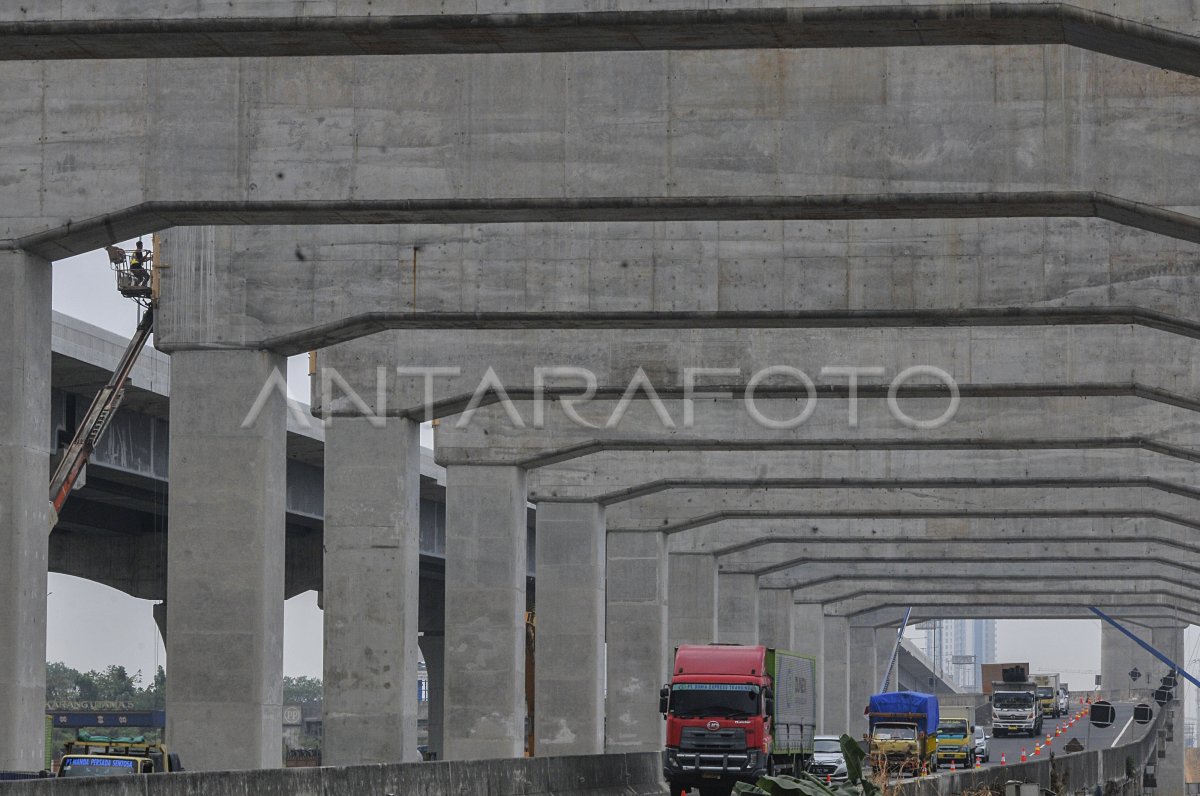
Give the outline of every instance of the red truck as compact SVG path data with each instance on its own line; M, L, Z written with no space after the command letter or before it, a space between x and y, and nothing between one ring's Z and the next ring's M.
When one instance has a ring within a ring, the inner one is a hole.
M799 771L812 750L816 718L816 666L814 658L763 646L717 645L682 645L677 650L670 683L660 691L660 710L667 722L664 775L673 796L697 787L701 796L728 796L737 781L752 782L764 774Z

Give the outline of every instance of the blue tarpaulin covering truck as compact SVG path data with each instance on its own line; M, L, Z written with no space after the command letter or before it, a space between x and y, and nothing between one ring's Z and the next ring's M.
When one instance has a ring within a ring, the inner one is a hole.
M876 771L883 767L900 774L916 774L924 770L937 771L937 730L940 718L937 696L916 692L900 691L871 695L868 708L870 757Z

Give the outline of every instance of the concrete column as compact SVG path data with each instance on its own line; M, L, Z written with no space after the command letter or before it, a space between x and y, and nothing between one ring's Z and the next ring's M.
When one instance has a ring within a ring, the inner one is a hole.
M668 655L673 656L675 649L682 644L709 644L717 640L717 594L718 590L716 558L709 554L673 554L669 554L668 563L669 574L668 583Z
M281 765L281 725L286 467L285 445L286 409L282 392L265 386L272 375L285 373L284 358L263 351L183 351L171 356L170 496L169 503L167 681L168 744L186 752L186 764L193 770L273 768Z
M791 612L793 603L791 591L780 589L760 589L758 593L759 643L776 649L793 650L792 636L793 628Z
M823 621L822 657L817 664L823 672L821 676L824 711L821 733L839 735L849 730L851 713L849 683L850 670L849 630L848 619L838 616L824 616Z
M824 617L821 604L793 604L791 608L792 640L791 650L816 658L817 670L816 676L817 724L820 732L824 732L825 720L825 706L824 702L827 691L824 681L826 670L824 659Z
M327 428L325 452L325 503L323 575L324 623L324 716L323 763L338 766L418 760L416 690L418 650L420 450L418 423L402 418L388 418L381 428L363 418L338 418Z
M1157 777L1158 793L1185 793L1184 772L1184 729L1186 681L1179 677L1179 685L1175 690L1176 700L1166 706L1172 713L1173 731L1167 735L1173 739L1165 742L1165 757L1157 759ZM1184 626L1154 627L1151 631L1151 644L1162 653L1185 669L1188 663L1185 659ZM1148 687L1157 687L1168 670L1167 665L1155 659L1156 666L1150 671L1151 681Z
M537 629L535 659L535 755L544 756L599 754L603 752L604 714L604 625L605 535L604 508L597 503L568 503L540 502L536 514Z
M757 576L753 574L735 573L719 573L717 601L718 605L718 642L753 645L758 643L758 597Z
M0 449L0 603L5 607L0 613L0 770L40 770L44 765L44 738L47 574L50 519L48 508L51 332L51 275L49 262L23 252L0 251L0 280L5 288L0 310Z
M428 700L427 747L432 759L439 760L443 758L444 752L443 734L444 692L444 636L425 635L421 637L420 646L425 662L428 680Z
M666 631L667 561L664 534L641 532L608 533L606 596L607 682L605 751L610 753L654 751L661 750L664 740L664 723L658 709L658 691L666 681L669 667Z
M867 722L864 715L870 697L878 688L880 677L878 661L875 629L871 627L851 627L849 634L848 673L848 723L845 730L853 737L857 738L867 732Z
M525 736L525 625L527 561L526 489L524 470L509 466L460 466L446 468L446 546L444 751L446 760L511 758L523 755Z
M1132 689L1143 689L1147 687L1147 675L1155 677L1154 685L1166 670L1166 666L1110 624L1101 621L1101 661L1102 689L1107 692L1127 693ZM1152 629L1122 620L1118 618L1122 625L1143 640L1153 644ZM1135 683L1129 676L1129 672L1136 667L1143 676Z

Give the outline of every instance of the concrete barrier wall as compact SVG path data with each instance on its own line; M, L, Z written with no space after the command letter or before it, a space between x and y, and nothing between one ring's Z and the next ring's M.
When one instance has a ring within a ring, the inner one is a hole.
M1141 794L1141 772L1154 753L1159 729L1164 726L1166 713L1160 710L1142 739L1114 748L1067 754L1055 753L1050 757L1039 761L925 777L904 783L898 791L905 796L949 796L965 793L975 793L987 787L1002 794L1004 783L1011 781L1038 783L1042 788L1053 789L1052 779L1061 784L1057 792L1062 796L1084 792L1090 794L1097 784L1112 785L1111 789L1106 788L1105 794Z
M662 796L666 790L661 778L661 755L654 753L567 757L361 766L338 768L303 768L223 772L202 772L114 778L71 779L0 783L0 794L7 796L243 796L384 796L409 796L416 793L425 796L570 796Z

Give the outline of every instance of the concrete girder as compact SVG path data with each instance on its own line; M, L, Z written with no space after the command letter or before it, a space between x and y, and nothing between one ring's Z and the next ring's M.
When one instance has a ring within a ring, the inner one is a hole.
M971 48L883 48L771 54L741 50L683 53L554 53L495 56L214 59L7 62L0 65L1 97L13 120L3 149L17 176L0 190L0 236L53 259L166 226L206 224L406 223L796 217L796 193L843 198L823 202L822 217L847 214L845 197L876 194L874 215L912 215L962 216L963 202L932 199L927 191L947 187L981 196L1036 188L1053 193L989 203L986 215L1099 215L1196 240L1195 222L1163 210L1195 202L1188 176L1197 153L1190 131L1195 79L1087 52L1030 47L984 57ZM1155 148L1137 145L1148 119L1155 119ZM850 88L830 90L830 74L853 76ZM612 102L613 85L623 86L623 102Z
M260 347L289 352L331 345L371 332L401 328L642 328L1005 325L1055 325L1063 323L1134 323L1196 336L1198 276L1179 272L1177 262L1200 260L1200 246L1096 219L1017 219L800 222L702 222L537 224L485 226L375 225L178 229L161 236L164 297L155 337L164 349L214 345ZM199 289L211 298L202 305L174 300ZM332 286L312 301L312 285ZM747 262L755 264L756 279L745 278ZM937 274L955 274L954 280L931 278ZM396 267L408 257L414 268ZM1059 258L1072 265L1050 267Z
M848 377L823 372L824 368L875 367L883 371L860 377L856 395L886 397L892 387L926 388L926 394L947 396L945 380L953 379L962 394L988 396L1099 394L1123 390L1191 409L1200 408L1200 396L1190 374L1200 367L1200 347L1194 339L1140 326L1086 325L1006 328L986 327L861 329L833 328L818 329L560 330L549 336L538 330L511 330L502 336L485 330L410 330L387 332L327 350L319 359L318 372L329 367L357 394L353 397L338 390L323 396L322 382L333 374L313 378L314 413L360 415L364 405L377 414L412 417L443 416L462 412L474 402L495 401L500 390L512 398L535 398L538 368L582 368L592 375L593 385L577 374L544 379L543 396L578 396L591 387L596 397L622 398L641 377L658 396L684 398L707 392L741 397L752 384L758 386L754 396L847 395ZM603 403L589 402L578 414L602 426L611 416L596 416ZM919 374L900 381L900 373L913 366L938 369L946 375ZM917 421L932 421L948 411L947 398L931 415L908 415ZM799 368L812 386L793 373L771 374L770 368ZM430 377L427 369L452 367L456 370ZM798 415L771 417L773 421L789 421ZM684 417L671 417L669 423L686 424ZM521 418L520 424L536 423L536 417ZM499 382L488 390L486 378ZM633 393L645 399L645 387ZM474 419L465 413L457 423Z
M749 486L785 485L789 482L870 482L893 481L898 484L914 479L973 481L985 482L1012 477L1031 479L1087 478L1102 481L1144 478L1166 485L1190 488L1200 487L1200 464L1138 449L1068 449L1033 451L853 451L652 451L635 454L607 451L530 471L528 481L530 501L595 501L608 504L671 488L724 485Z
M1188 526L1156 519L1069 517L954 517L939 516L893 519L867 518L843 518L806 520L789 519L723 520L669 536L668 548L671 553L711 554L731 563L756 560L762 556L758 549L777 545L808 546L823 550L838 546L856 545L877 550L893 550L893 545L930 546L960 543L972 544L994 542L1009 545L1046 543L1101 545L1106 549L1115 544L1144 542L1181 550L1200 549L1194 542L1194 530Z
M935 594L913 594L899 588L885 592L878 590L871 594L828 603L823 607L827 614L850 617L887 607L897 609L901 615L907 607L924 607L922 613L934 618L973 617L980 615L984 606L1000 607L1007 611L1005 618L1023 618L1028 610L1020 606L1022 599L1042 599L1039 595L1030 593L977 591L957 595ZM1082 593L1053 593L1051 597L1065 609L1059 614L1060 618L1095 618L1086 608L1090 605L1121 614L1142 609L1153 609L1147 613L1195 624L1200 618L1200 612L1190 608L1172 591L1157 588L1122 594Z
M912 607L911 624L929 620L947 618L1012 619L1054 620L1059 619L1075 619L1099 621L1086 607L1079 606L995 605L925 605ZM908 606L894 605L869 610L858 614L850 620L852 626L896 629ZM1165 623L1173 625L1179 622L1179 611L1173 606L1152 605L1121 608L1121 615L1145 624ZM1188 616L1200 616L1200 613L1187 612Z
M649 495L607 507L608 531L639 531L671 534L724 519L764 517L950 517L976 516L1157 518L1173 521L1188 527L1200 527L1200 505L1193 499L1135 482L1099 487L1085 485L1048 487L1010 481L976 489L951 486L939 489L927 484L919 488L817 488L681 489Z
M1191 459L1200 457L1200 424L1192 411L1136 395L1131 391L1121 395L962 397L954 420L936 429L911 429L897 422L882 399L859 398L858 426L847 426L848 404L844 398L822 403L807 421L795 429L769 428L753 420L742 401L696 398L692 426L679 421L668 429L648 401L635 400L613 428L605 427L618 402L604 399L577 405L578 414L594 426L585 426L566 417L557 404L546 407L541 428L527 421L525 428L515 428L500 405L482 406L466 428L456 428L456 422L443 422L435 429L435 456L439 464L513 464L530 470L603 451L748 450L820 450L871 449L946 450L1138 447ZM900 398L903 410L915 417L938 417L947 407L946 398ZM804 400L764 398L756 404L766 417L795 417L804 407ZM667 398L662 402L671 418L685 418L685 401ZM522 418L533 418L532 403L515 403Z
M1083 0L1078 4L1022 2L994 5L971 2L918 7L883 3L846 7L814 7L808 2L786 2L774 8L712 8L700 2L665 10L647 2L629 4L620 11L592 11L586 1L546 14L542 3L520 2L501 5L503 13L488 13L478 2L443 3L433 15L423 6L396 8L390 17L366 1L339 5L331 15L294 17L294 7L255 6L250 14L207 1L149 18L113 18L93 9L0 11L0 36L5 60L234 57L448 54L496 54L532 52L792 48L1065 44L1193 74L1200 73L1200 45L1183 33L1194 29L1194 20L1181 13L1150 15L1130 4L1106 5ZM1093 5L1121 12L1119 17L1093 10Z
M1079 571L1081 562L1094 567L1113 563L1145 561L1182 572L1200 573L1200 544L1171 546L1149 541L1111 542L1087 542L1050 540L1024 543L990 539L948 540L939 548L937 543L886 541L863 543L826 540L766 545L755 549L752 556L743 553L717 559L721 572L758 575L764 588L793 588L832 571L849 575L876 571L885 566L894 566L898 573L935 561L971 569L1019 564L1037 564L1040 572L1043 560L1057 568Z
M963 568L966 574L957 574L958 564L952 569L944 569L937 575L891 575L848 577L841 579L822 579L791 589L794 602L833 605L872 595L902 594L913 596L984 593L1029 595L1035 599L1058 599L1064 594L1070 595L1076 603L1083 602L1103 594L1130 595L1156 593L1173 595L1183 605L1200 606L1200 588L1193 577L1169 576L1152 567L1126 567L1123 574L1115 574L1112 568L1099 569L1104 579L1076 573L1076 577L1065 577L1012 574L1008 573L974 574L972 570Z

